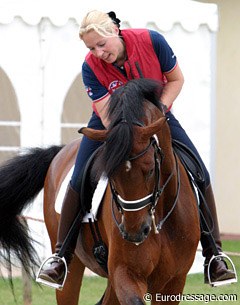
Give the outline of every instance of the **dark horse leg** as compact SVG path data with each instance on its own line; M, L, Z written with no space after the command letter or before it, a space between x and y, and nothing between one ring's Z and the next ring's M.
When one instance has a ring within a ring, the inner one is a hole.
M78 258L77 256L74 256L69 269L69 273L66 282L62 291L57 290L56 293L57 304L60 305L77 305L79 300L79 295L80 289L82 282L83 275L85 267Z
M132 305L143 305L145 304L142 299L138 297L134 297L129 301L128 299L124 300L120 303L117 298L116 294L113 288L110 283L109 281L103 299L98 303L95 305L123 305L127 304Z
M114 290L116 291L116 294L120 304L123 305L145 305L145 302L143 300L143 295L146 293L147 289L147 284L139 278L135 277L130 277L129 274L129 270L126 269L128 268L122 268L120 267L115 269L113 277L111 280L114 286Z
M112 286L111 285L110 281L108 281L108 284L106 289L104 295L102 302L103 303L99 303L95 305L120 305L120 304L114 291Z
M163 289L160 294L159 289L153 290L151 293L152 300L151 304L154 305L164 304L165 305L175 305L180 303L182 291L183 291L186 279L186 275L182 275L184 276L178 276L170 280Z

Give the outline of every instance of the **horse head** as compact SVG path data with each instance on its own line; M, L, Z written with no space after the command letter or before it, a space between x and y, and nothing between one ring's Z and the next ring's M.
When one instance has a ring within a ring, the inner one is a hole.
M163 117L150 125L146 126L135 126L133 129L133 138L132 149L128 159L119 167L111 178L110 183L114 201L118 209L122 216L120 225L115 217L115 220L123 237L123 238L136 244L142 243L148 236L153 226L154 228L154 212L158 199L160 171L160 166L162 162L163 154L158 142L157 134L167 120Z

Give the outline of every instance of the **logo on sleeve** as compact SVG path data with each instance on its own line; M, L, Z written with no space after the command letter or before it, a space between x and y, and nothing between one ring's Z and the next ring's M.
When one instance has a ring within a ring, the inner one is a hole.
M87 86L85 86L86 91L89 97L91 97L93 95L92 88Z
M118 88L122 86L123 86L123 82L122 82L118 80L113 80L115 81L112 81L109 85L108 91L111 92L113 92Z

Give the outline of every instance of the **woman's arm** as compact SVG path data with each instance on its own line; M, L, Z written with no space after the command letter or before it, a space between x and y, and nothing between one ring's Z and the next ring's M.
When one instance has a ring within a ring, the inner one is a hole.
M107 109L110 96L109 94L108 96L104 98L100 101L94 103L94 108L95 112L99 115L102 122L105 128L107 128L109 124L109 122L107 116Z
M179 94L182 88L184 82L184 78L181 70L179 66L177 65L172 72L164 73L165 77L167 78L167 82L164 86L163 91L161 97L161 102L169 108L172 104Z
M108 102L110 95L105 87L104 88L93 72L89 65L85 61L82 66L82 72L83 82L85 86L87 93L93 104L92 105L93 109L100 118L104 126L107 128L108 124L107 116L107 112Z

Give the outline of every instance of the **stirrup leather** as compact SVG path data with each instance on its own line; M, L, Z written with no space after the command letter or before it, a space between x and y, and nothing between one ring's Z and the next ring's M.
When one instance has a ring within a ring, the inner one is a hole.
M214 287L221 286L229 284L235 283L238 281L237 276L236 270L233 262L229 256L228 256L224 253L221 252L217 255L213 255L209 261L208 266L207 272L209 283L210 286ZM231 269L230 269L235 275L235 277L234 278L221 281L214 281L211 279L210 270L211 263L216 259L222 259L220 258L226 259L229 264L231 265Z
M62 290L65 283L67 277L68 269L66 261L64 257L57 256L59 255L57 254L56 253L52 255L45 260L43 262L40 267L36 277L36 282L40 283L49 287L54 288L60 290ZM60 260L64 263L65 269L64 276L62 281L60 284L54 283L52 283L39 277L40 274L45 264L51 261L52 259L56 259Z

